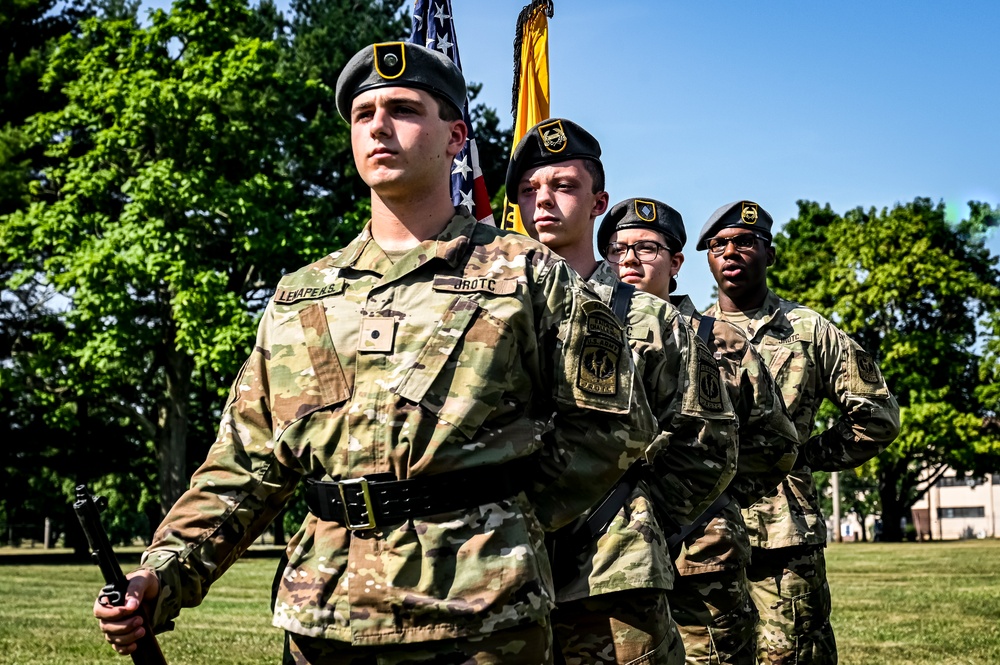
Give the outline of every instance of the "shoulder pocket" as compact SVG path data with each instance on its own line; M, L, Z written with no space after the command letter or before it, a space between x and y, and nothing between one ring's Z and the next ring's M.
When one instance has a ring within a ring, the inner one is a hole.
M683 400L683 413L706 419L731 419L736 416L721 378L719 365L703 341L692 335L688 361L688 381Z
M848 357L849 391L856 395L887 397L889 392L881 373L873 358L857 344L848 339L848 346L849 350Z
M607 307L598 301L583 298L579 292L572 290L573 304L569 321L564 322L565 342L559 356L559 366L556 396L560 401L583 408L619 414L628 413L632 397L633 371L630 349L626 348L624 340L624 327Z

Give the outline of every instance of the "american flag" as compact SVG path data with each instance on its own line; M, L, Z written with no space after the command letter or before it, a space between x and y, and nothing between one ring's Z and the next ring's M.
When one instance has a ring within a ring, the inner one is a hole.
M453 163L451 188L454 205L465 209L473 214L478 221L495 225L491 207L479 161L478 151L466 99L462 114L469 131L466 145L458 154ZM450 0L415 0L410 41L438 51L449 57L462 70L452 15Z

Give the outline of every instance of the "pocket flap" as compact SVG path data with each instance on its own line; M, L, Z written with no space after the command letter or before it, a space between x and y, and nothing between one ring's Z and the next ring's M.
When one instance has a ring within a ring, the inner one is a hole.
M394 392L400 396L415 403L422 401L434 380L448 361L469 325L474 319L479 306L471 300L457 296L449 305L443 317L436 325L426 344L421 350L411 366L406 372Z

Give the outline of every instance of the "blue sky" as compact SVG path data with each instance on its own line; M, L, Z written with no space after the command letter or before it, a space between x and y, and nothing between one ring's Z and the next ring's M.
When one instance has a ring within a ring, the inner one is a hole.
M839 213L856 206L888 206L922 196L945 201L955 217L965 216L970 198L1000 204L1000 53L995 29L1000 23L1000 3L974 0L959 3L889 0L870 2L843 0L837 3L716 1L555 0L555 17L549 21L552 115L570 118L589 129L602 143L611 203L633 196L659 198L681 211L690 237L679 284L701 306L708 304L713 283L703 253L693 251L695 238L712 211L724 203L744 198L758 201L780 225L796 214L796 200L805 198L831 204ZM468 79L485 84L480 100L498 109L508 127L516 14L528 0L452 0L463 66ZM1000 255L1000 235L994 234L989 246Z

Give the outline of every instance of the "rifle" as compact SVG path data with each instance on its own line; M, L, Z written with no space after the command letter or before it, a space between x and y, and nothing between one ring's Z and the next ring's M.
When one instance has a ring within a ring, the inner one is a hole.
M128 587L128 581L123 573L100 519L100 512L107 507L107 497L96 497L91 495L85 485L77 485L76 490L76 500L73 505L74 510L85 534L91 551L91 557L100 568L106 584L102 589L99 598L106 599L111 606L123 606L126 601L125 595ZM152 622L144 606L141 602L136 613L142 618L145 635L136 642L138 648L130 654L133 662L138 665L167 665L158 643L152 631Z

